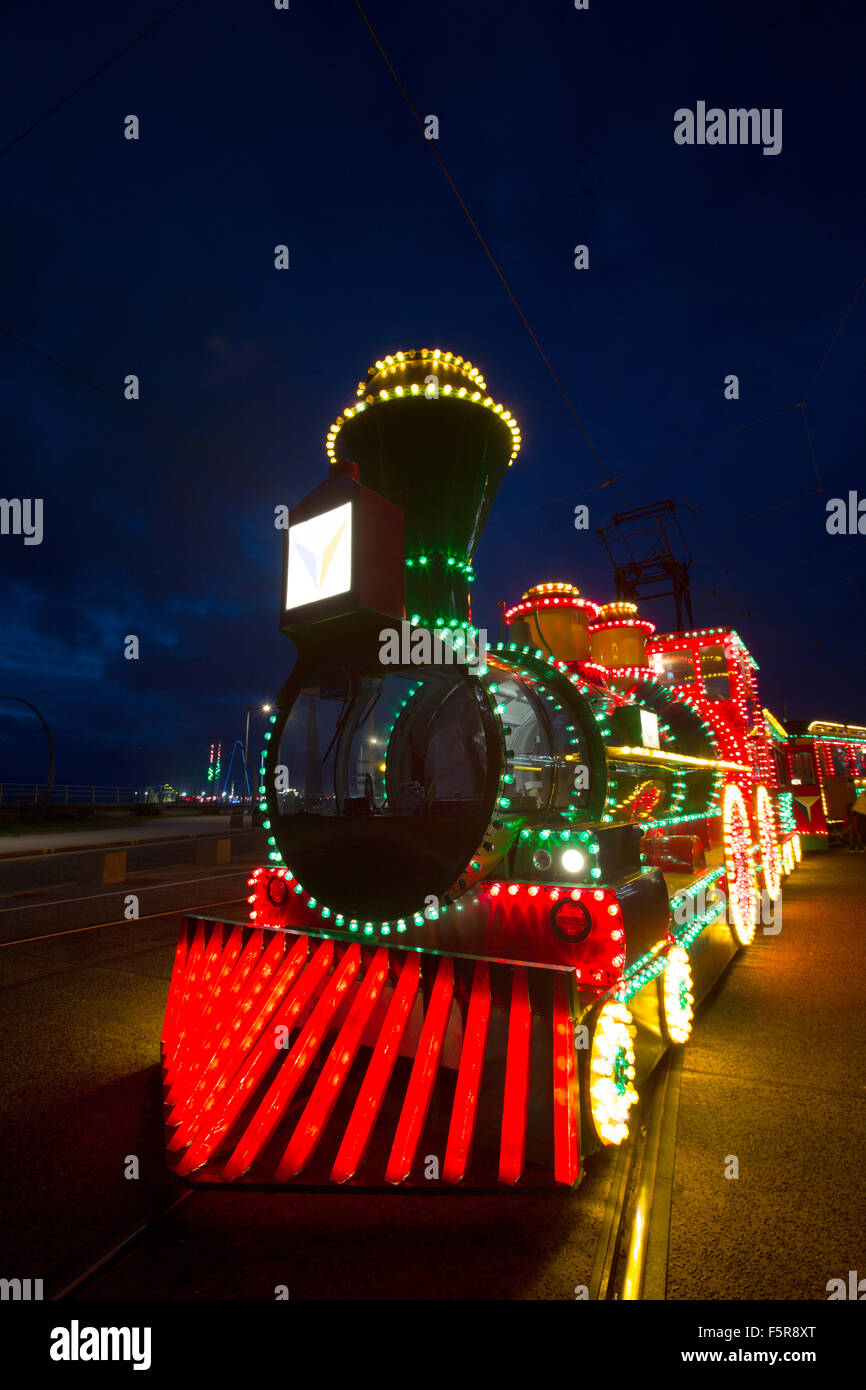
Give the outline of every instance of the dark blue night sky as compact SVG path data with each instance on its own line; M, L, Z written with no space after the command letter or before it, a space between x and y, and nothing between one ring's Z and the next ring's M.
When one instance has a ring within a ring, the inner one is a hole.
M298 500L323 477L325 432L375 358L400 347L437 346L469 356L520 422L524 439L476 556L475 620L495 630L498 599L515 601L532 582L565 578L599 601L613 597L612 567L594 530L614 511L672 496L698 509L686 522L697 624L734 624L760 662L763 700L779 715L866 722L864 537L827 535L826 499L866 487L865 292L855 305L806 400L818 477L797 409L866 273L864 226L863 4L596 0L582 13L569 0L425 5L369 0L366 12L419 114L439 116L438 150L597 449L594 457L446 181L352 0L226 3L189 0L3 156L0 326L118 398L128 373L141 377L140 411L237 469L223 467L8 338L0 335L1 496L44 498L43 544L0 535L0 692L32 700L54 728L58 781L201 786L210 737L242 737L245 706L274 696L290 670L294 648L277 632L281 545L272 507ZM164 12L164 4L12 4L3 21L0 145L6 146ZM697 104L783 109L783 150L766 157L759 146L677 146L673 112ZM39 726L9 704L0 707L0 781L45 776ZM660 464L644 464L781 410L778 418ZM669 599L646 610L665 629L674 625ZM590 532L573 529L574 504L590 505ZM141 660L123 660L123 637L140 635ZM290 246L290 270L274 270L274 245ZM576 243L590 247L590 270L573 269ZM123 139L126 115L139 115L141 139ZM740 400L724 400L724 377L739 376Z

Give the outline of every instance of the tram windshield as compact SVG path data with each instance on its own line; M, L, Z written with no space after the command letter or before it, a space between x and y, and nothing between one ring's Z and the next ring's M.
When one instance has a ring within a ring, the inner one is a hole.
M701 648L700 656L703 685L708 698L712 700L727 700L731 698L730 679L727 654L723 645L714 645Z
M652 666L658 680L668 686L691 683L696 680L693 654L689 651L654 652L651 657Z

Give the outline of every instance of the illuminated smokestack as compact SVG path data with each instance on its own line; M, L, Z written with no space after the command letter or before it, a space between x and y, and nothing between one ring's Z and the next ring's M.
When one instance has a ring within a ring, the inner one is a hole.
M488 395L486 383L478 368L458 355L433 348L397 352L377 361L357 388L357 400L338 417L326 440L330 460L351 459L358 465L360 481L403 509L406 564L406 614L427 622L441 617L456 623L467 621L472 558L503 476L520 447L520 430L512 414Z

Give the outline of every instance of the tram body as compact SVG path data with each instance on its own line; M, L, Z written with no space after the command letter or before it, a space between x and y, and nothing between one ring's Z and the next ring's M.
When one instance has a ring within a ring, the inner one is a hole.
M471 559L502 477L520 444L514 417L491 399L478 369L450 353L421 350L378 361L328 435L329 477L290 513L282 578L281 629L297 646L297 660L270 717L258 786L270 858L250 875L248 922L185 921L178 943L162 1039L169 1158L180 1177L213 1184L467 1186L577 1184L592 1151L624 1140L640 1087L667 1048L687 1040L695 1007L737 951L747 948L800 855L800 838L758 692L756 663L732 628L659 635L630 603L595 604L566 582L539 583L508 610L503 641L486 647L470 618Z
M807 724L788 724L783 731L785 736L779 743L779 783L792 801L796 828L806 850L825 850L842 841L845 835L847 810L857 795L866 788L866 727L814 720Z

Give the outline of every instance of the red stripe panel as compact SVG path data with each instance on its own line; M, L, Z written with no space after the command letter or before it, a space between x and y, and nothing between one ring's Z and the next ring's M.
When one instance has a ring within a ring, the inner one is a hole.
M553 1089L554 1111L554 1176L556 1182L572 1185L576 1182L579 1174L578 1120L578 1091L575 1061L573 1020L571 1016L569 982L565 975L559 974L554 983L553 1018Z
M316 1084L275 1174L277 1180L285 1181L297 1174L309 1161L316 1148L356 1056L365 1029L388 975L388 951L382 947L377 952Z
M196 974L184 1017L185 1026L182 1035L178 1037L169 1073L164 1079L171 1088L177 1074L184 1071L189 1060L196 1053L200 1043L203 1013L213 989L224 947L222 923L213 923ZM174 1098L169 1096L170 1104Z
M442 1043L453 996L453 972L451 959L442 956L420 1036L418 1047L385 1176L387 1181L397 1185L409 1176L426 1120L441 1056Z
M333 958L333 941L325 941L319 948L296 982L291 992L273 1019L273 1026L262 1035L246 1062L235 1076L223 1103L211 1118L207 1129L202 1129L181 1159L176 1170L180 1176L202 1166L228 1136L232 1128L274 1060L275 1054L274 1032L283 1025L291 1031L303 1010L318 989L331 966Z
M209 1053L215 1043L215 1036L224 1024L226 998L226 994L233 978L235 969L241 953L244 930L244 925L238 924L233 927L219 960L217 972L212 992L203 1012L202 1021L201 1050Z
M471 1151L477 1114L477 1105L491 1009L491 1002L488 964L484 961L476 961L472 989L466 1021L442 1176L445 1181L457 1184L465 1175Z
M368 1066L331 1173L331 1180L342 1183L351 1178L362 1164L399 1051L400 1043L417 994L420 978L420 956L414 953L406 957Z
M182 981L186 966L189 937L189 919L185 918L179 931L170 983L161 1041L164 1056L168 1055L171 1049L176 1030L178 1005L182 987Z
M172 1041L171 1055L167 1058L164 1074L164 1084L168 1082L190 1026L194 1027L196 1022L194 1004L198 988L199 971L203 969L205 952L205 923L199 920L194 932L192 942L188 951L179 999L177 1005L177 1025Z
M504 1183L515 1184L520 1178L524 1169L525 1157L531 1038L531 1015L526 967L514 967L510 1008L499 1168L499 1180Z
M219 959L214 985L202 1015L194 1040L190 1039L183 1062L179 1062L180 1073L184 1078L184 1084L187 1089L193 1078L210 1057L220 1029L226 1021L226 991L240 953L244 927L238 924L231 932ZM177 1098L171 1090L165 1100L170 1105L174 1104Z
M234 1181L246 1172L273 1133L315 1058L325 1034L360 966L360 947L354 943L345 953L334 973L325 992L314 1008L311 1015L224 1168L223 1177L225 1181Z
M196 1085L183 1112L178 1129L169 1143L169 1148L175 1150L182 1148L193 1139L229 1084L306 961L308 950L308 938L302 936L281 964L259 1008L250 1020L248 1013L239 1014L232 1020L231 1031L226 1033Z
M233 981L234 989L230 1001L230 1015L228 1025L220 1040L220 1048L228 1048L236 1037L242 1034L251 1011L282 961L287 941L281 934L274 934L270 939L264 953L247 968L238 969ZM175 1108L169 1116L168 1124L176 1124L188 1114L186 1108L190 1100L192 1087L191 1082L186 1085L183 1095L177 1095L173 1086L169 1096L169 1103L175 1102Z

